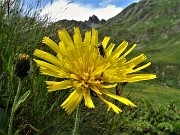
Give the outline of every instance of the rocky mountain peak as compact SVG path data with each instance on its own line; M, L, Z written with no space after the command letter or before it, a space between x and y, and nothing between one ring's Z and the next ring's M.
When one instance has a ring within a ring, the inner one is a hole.
M100 22L99 18L95 15L91 16L90 16L88 21L94 23L98 24Z
M95 15L91 16L90 16L88 21L84 21L90 24L102 24L106 23L106 20L104 19L99 20L99 18Z

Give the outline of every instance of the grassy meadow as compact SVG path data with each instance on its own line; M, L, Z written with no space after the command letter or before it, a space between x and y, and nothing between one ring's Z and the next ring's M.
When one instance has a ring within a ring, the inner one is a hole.
M33 51L37 48L47 50L49 49L41 43L43 37L48 36L54 38L56 41L57 33L57 27L49 29L47 24L50 18L46 17L43 18L39 16L40 10L25 9L23 4L19 4L19 1L10 1L0 2L0 135L8 135L8 129L12 108L16 93L19 86L19 79L14 73L17 56L22 53L29 55L30 59L30 67L29 75L21 80L20 99L20 103L14 115L12 127L12 135L71 135L74 127L76 113L69 115L59 106L68 96L70 92L67 90L48 93L45 82L47 80L58 80L57 78L41 75L38 68L33 60ZM145 72L153 72L157 73L157 79L150 81L146 81L129 84L123 88L123 95L134 102L137 106L137 108L131 108L120 103L117 105L124 111L118 115L117 115L112 111L107 112L107 106L96 97L92 97L96 107L95 109L89 109L85 107L83 101L80 106L80 117L78 133L80 135L130 135L128 134L135 135L178 135L180 132L180 90L178 86L180 74L177 72L173 72L173 68L177 68L176 71L178 71L178 67L166 67L159 70L155 65L160 65L162 59L169 62L174 60L174 64L178 64L179 55L177 49L172 51L166 47L172 43L170 41L165 43L164 49L169 53L159 52L155 53L147 52L147 53L150 58L150 62L156 54L159 59L153 60L155 64L150 69L146 69ZM172 60L170 57L163 58L167 54L177 58ZM177 37L173 37L171 41L176 40L180 38ZM153 50L156 46L149 46L149 48ZM167 72L169 74L162 75L162 72ZM110 91L115 92L112 88ZM147 50L143 50L145 54ZM38 7L38 2L36 6Z

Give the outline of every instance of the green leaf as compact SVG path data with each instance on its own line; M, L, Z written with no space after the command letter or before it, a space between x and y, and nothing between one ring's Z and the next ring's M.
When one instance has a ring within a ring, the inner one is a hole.
M0 130L0 135L6 135L1 129Z
M2 66L3 70L6 71L7 69L6 70L7 66L6 68L7 62L4 56L1 54Z
M20 104L26 100L26 99L29 95L31 91L29 91L31 90L27 91L24 95L20 97L16 105L15 106L14 112L15 111L16 111Z
M1 108L0 109L0 129L3 129L5 126L5 109ZM0 133L1 133L1 132L0 131Z
M9 73L12 73L13 67L13 59L10 55L8 62L8 65L7 65Z
M19 135L20 130L18 129L15 133L14 135Z

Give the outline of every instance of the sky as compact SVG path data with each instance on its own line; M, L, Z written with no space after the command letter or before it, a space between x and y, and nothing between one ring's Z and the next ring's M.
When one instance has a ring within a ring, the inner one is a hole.
M119 13L126 7L132 3L140 1L138 0L41 0L41 5L43 5L43 7L40 16L49 15L51 21L56 21L65 19L70 20L84 21L89 19L90 16L95 15L101 20L102 19L109 20L107 19L111 18ZM27 0L28 5L29 4L32 4L32 0ZM37 1L39 0L35 0Z

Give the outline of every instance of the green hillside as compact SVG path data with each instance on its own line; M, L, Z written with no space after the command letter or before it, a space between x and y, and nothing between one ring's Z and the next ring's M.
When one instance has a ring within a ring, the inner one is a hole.
M178 89L180 89L180 56L179 49L180 51L180 0L157 0L159 1L153 0L141 0L140 2L132 4L126 8L116 16L108 20L106 24L99 29L102 37L105 35L108 35L112 37L111 41L117 44L123 40L127 40L130 45L137 43L138 45L135 50L131 53L133 56L138 54L143 53L147 56L149 61L153 63L149 70L156 73L158 77L157 79L162 85L172 87Z
M165 62L171 64L180 64L178 60L179 60L180 56L178 53L179 48L180 30L180 9L179 11L180 4L180 0L170 0L172 1L164 0L158 0L160 1L152 0L142 0L138 3L135 3L129 6L120 13L107 21L106 25L100 28L101 33L110 35L115 42L118 43L119 39L128 41L132 44L133 43L138 43L139 45L137 50L145 51L146 55L153 57L152 60L157 63L161 62Z

